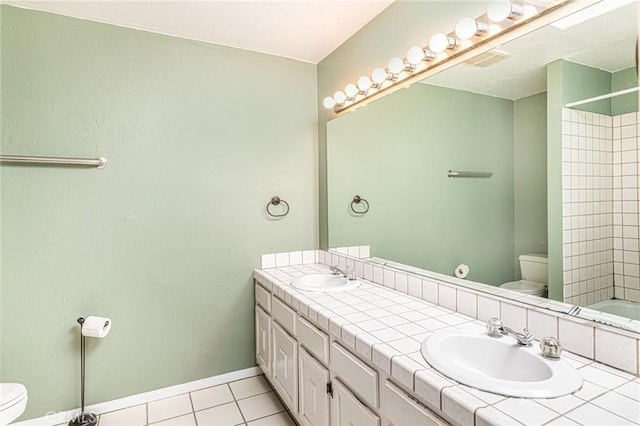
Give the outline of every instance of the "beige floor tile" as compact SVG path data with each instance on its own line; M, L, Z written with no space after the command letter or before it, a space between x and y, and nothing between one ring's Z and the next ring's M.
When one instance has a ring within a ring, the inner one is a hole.
M237 401L239 406L246 421L250 421L271 415L285 410L284 408L273 392L269 392Z
M282 412L277 414L262 418L248 423L247 426L295 426L295 424L291 418L286 412Z
M148 405L148 421L151 423L184 415L193 412L190 398L188 394L184 394L173 397L150 402Z
M147 425L147 408L145 404L136 406L116 411L105 413L99 416L99 420L98 424L101 426L132 426Z
M164 420L157 423L153 423L152 426L196 426L195 418L193 413L182 416L170 419Z
M195 413L198 426L232 426L240 424L244 424L244 420L235 402L233 402L200 411Z
M222 385L196 391L191 393L191 397L194 409L196 411L235 401L234 398L227 384Z
M229 384L233 393L236 399L241 399L264 393L272 391L271 389L263 376L257 376L249 378L230 383Z

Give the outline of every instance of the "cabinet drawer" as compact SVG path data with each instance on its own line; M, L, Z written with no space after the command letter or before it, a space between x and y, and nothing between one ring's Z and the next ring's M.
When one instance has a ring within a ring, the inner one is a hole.
M331 412L332 419L331 426L380 426L380 418L373 412L359 401L339 380L335 380L333 384L334 393L333 402L333 406Z
M256 303L262 307L267 313L271 313L271 293L269 292L257 283L255 285L255 297Z
M325 364L329 362L329 339L328 335L321 331L313 325L301 317L298 317L296 335L300 344L319 360L325 363Z
M378 408L379 404L378 381L378 373L361 361L358 358L336 343L332 343L331 347L330 360L331 369L335 375L341 378L343 382L348 384L348 386L366 402L374 408Z
M276 298L272 298L272 317L286 330L293 336L296 336L296 312L290 308L283 302Z
M441 419L433 412L412 399L408 397L406 393L389 381L385 381L383 403L385 407L386 416L393 426L411 425L434 426L445 426L449 424Z

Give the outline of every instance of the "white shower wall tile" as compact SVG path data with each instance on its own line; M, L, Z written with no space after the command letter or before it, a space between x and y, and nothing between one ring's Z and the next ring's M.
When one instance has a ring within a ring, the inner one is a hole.
M581 111L564 109L563 116L563 252L564 299L567 303L588 305L615 297L629 300L636 295L632 280L627 284L627 277L635 277L639 257L638 222L638 192L640 177L637 164L638 150L637 113L632 113L614 117ZM616 265L615 272L611 266L612 261Z

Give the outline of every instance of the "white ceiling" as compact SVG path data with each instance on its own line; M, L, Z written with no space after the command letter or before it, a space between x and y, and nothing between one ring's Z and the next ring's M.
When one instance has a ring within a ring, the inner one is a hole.
M638 25L637 18L637 1L564 30L549 25L501 46L498 50L510 53L510 58L485 68L474 67L467 64L461 64L428 78L422 81L425 83L514 100L546 91L546 64L561 58L611 72L631 67L635 64L635 43Z
M255 1L233 0L220 1L164 0L128 1L114 0L74 0L70 1L46 0L1 0L4 4L138 29L276 55L317 64L395 0L297 0L275 1L269 0Z

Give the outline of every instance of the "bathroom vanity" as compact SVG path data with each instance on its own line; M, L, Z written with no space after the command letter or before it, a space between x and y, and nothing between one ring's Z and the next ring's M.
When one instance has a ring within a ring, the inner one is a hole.
M563 358L579 371L584 380L582 388L570 395L547 399L511 398L475 389L456 382L440 374L425 361L420 352L421 342L434 332L449 329L482 332L489 317L498 316L508 325L520 329L529 326L539 339L545 337L538 332L548 326L549 334L566 338L567 347L575 351L574 340L581 338L582 322L570 318L571 325L552 313L535 313L513 301L503 301L467 288L461 289L449 284L405 273L340 254L316 251L312 252L282 253L263 257L263 267L254 273L256 306L256 360L282 400L301 425L420 425L605 424L639 424L640 416L637 412L640 396L640 380L638 376L638 339L627 332L591 327L592 345L604 361L611 365L624 359L626 372L593 360L595 353L578 355L564 351ZM360 278L360 286L346 291L329 293L302 291L290 285L299 277L311 274L329 273L329 265L350 266ZM566 330L573 326L578 334L570 338ZM615 349L615 354L604 354L605 346Z

